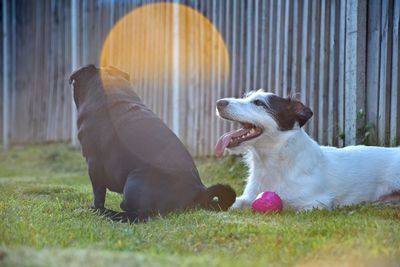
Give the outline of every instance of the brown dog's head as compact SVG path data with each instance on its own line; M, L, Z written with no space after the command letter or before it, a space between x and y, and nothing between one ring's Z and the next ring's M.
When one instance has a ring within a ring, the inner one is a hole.
M79 68L70 75L69 83L73 85L73 91L74 99L77 109L89 94L102 94L106 88L113 87L116 85L120 87L127 87L126 82L129 82L130 78L128 74L112 66L104 68L98 69L95 65L92 64ZM118 81L123 81L125 85L118 84Z
M99 72L99 69L97 68L92 64L85 66L77 70L72 73L69 79L69 83L73 85L73 93L75 104L78 109L80 105L85 98L88 92L87 86L91 80L95 78Z

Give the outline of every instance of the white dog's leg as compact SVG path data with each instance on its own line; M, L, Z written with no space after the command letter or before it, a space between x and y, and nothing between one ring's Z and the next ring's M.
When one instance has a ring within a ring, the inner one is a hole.
M332 198L328 195L323 195L316 197L316 199L309 202L303 203L301 205L298 209L298 212L308 211L317 210L321 210L326 209L330 210L333 208L332 205Z
M252 201L246 198L242 195L241 197L236 198L236 200L232 206L231 205L231 209L242 209L249 208L251 205Z
M250 178L248 183L247 184L243 193L240 197L236 198L236 200L232 206L231 208L234 209L239 209L250 208L252 203L261 192L258 185Z
M305 206L298 209L297 212L298 213L306 212L308 211L319 210L328 209L325 206L316 204L312 204L312 205Z

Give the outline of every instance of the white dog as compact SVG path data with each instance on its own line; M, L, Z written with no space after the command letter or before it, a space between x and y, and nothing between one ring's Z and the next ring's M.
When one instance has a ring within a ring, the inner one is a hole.
M224 119L241 123L242 129L227 133L221 137L216 145L216 155L221 156L226 148L235 152L243 153L249 169L249 175L243 195L237 198L232 208L248 208L256 198L258 194L264 191L274 191L282 198L284 208L291 208L297 210L308 210L316 208L322 208L331 209L339 206L355 204L360 202L380 200L387 197L400 195L400 148L392 148L357 146L339 148L320 146L306 134L302 127L313 115L312 111L299 101L289 98L283 98L273 94L258 90L241 99L231 98L225 98L217 101L217 114Z

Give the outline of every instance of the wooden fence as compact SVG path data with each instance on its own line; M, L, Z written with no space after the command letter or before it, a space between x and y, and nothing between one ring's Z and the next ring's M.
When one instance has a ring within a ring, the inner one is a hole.
M40 142L70 140L74 123L68 77L74 65L79 66L91 63L116 66L130 73L133 84L143 99L178 135L193 155L212 155L215 142L222 133L233 128L233 124L221 121L215 115L215 101L221 97L240 96L247 91L260 88L282 95L296 95L313 109L315 115L306 127L310 135L323 144L340 146L358 143L375 143L383 145L397 145L400 133L399 108L399 32L400 0L365 1L359 0L264 0L184 0L180 1L110 0L3 0L2 13L3 43L2 65L1 130L6 129L11 143Z

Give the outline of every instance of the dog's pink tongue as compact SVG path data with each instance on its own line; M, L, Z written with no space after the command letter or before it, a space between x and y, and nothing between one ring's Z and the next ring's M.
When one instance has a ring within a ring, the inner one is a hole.
M221 157L223 155L225 148L229 145L231 138L230 133L225 133L227 134L222 135L217 142L215 148L215 153L217 157Z
M221 157L223 154L225 149L229 144L232 138L240 136L248 132L248 130L246 129L241 128L241 129L233 131L226 133L220 137L216 144L215 148L215 152L216 156Z

